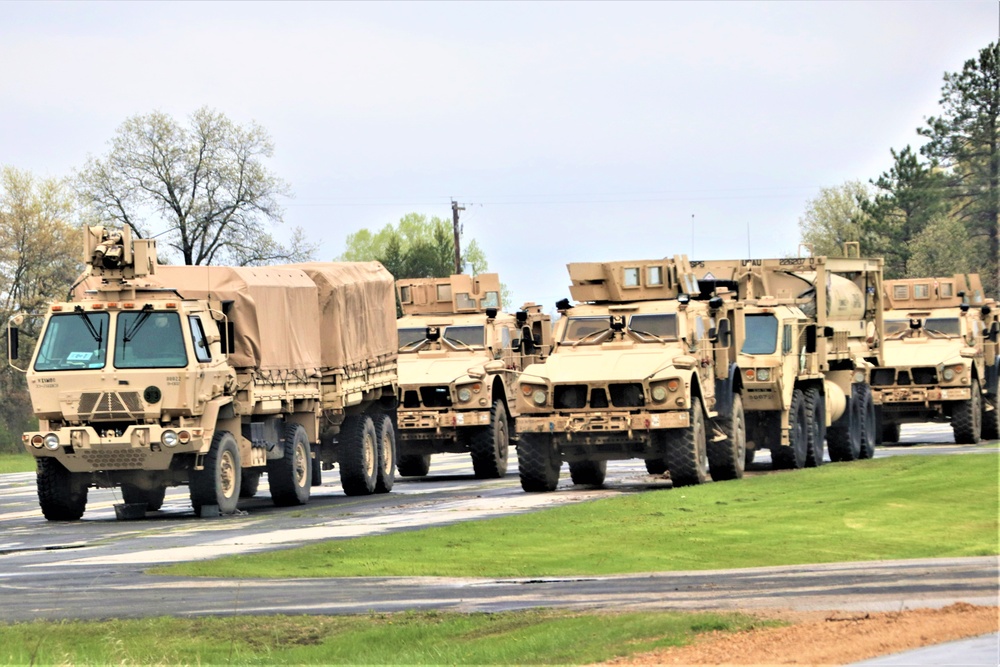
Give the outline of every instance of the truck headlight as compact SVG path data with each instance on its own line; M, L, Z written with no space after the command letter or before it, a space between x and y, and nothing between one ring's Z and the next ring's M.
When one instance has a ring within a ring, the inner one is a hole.
M175 447L178 443L178 437L176 433L170 430L167 430L162 433L161 438L161 442L164 446L169 447Z
M954 371L951 368L947 367L943 370L942 376L945 381L950 381L954 379L955 375Z
M547 400L547 395L544 389L539 388L534 390L532 394L532 399L536 405L544 405Z
M45 436L44 441L44 446L48 449L53 451L58 449L60 445L58 435L49 433Z
M666 398L667 394L667 390L665 386L661 384L659 384L652 387L651 393L652 399L656 402L663 402Z
M770 368L761 368L756 370L756 379L762 382L769 381L770 377Z
M460 402L467 402L472 398L472 393L469 387L463 387L458 390L457 395Z

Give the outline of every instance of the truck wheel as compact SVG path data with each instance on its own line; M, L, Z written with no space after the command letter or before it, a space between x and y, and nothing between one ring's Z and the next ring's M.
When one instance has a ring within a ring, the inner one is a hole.
M517 450L520 482L523 490L527 492L550 492L556 489L560 475L561 461L558 453L553 446L551 437L532 433L522 433Z
M135 485L126 483L121 485L121 491L123 502L127 504L145 504L148 512L159 510L162 506L165 496L166 486L158 486L153 489L145 489Z
M898 443L900 438L900 425L892 423L883 423L882 428L882 443Z
M40 507L45 518L50 521L78 521L84 513L88 494L88 485L84 475L70 472L55 458L44 457L37 459L37 491Z
M349 416L345 421L338 439L341 449L339 456L341 484L345 493L349 496L368 495L374 492L377 478L378 456L377 436L372 418L368 415Z
M982 402L982 421L981 434L983 439L992 440L1000 438L1000 406L998 406L998 398L996 395L992 396L987 395Z
M756 450L752 448L747 448L745 456L744 469L749 468L753 464L755 456Z
M506 474L508 465L509 437L508 431L507 412L502 400L495 400L490 413L491 422L489 426L476 429L472 436L470 444L471 454L475 477L480 479L489 478L501 478Z
M853 461L859 459L861 446L861 406L859 393L855 387L851 396L846 399L847 404L844 413L830 427L827 434L827 446L830 459L834 462Z
M231 514L235 512L241 488L241 466L239 454L234 436L229 431L218 431L214 437L209 451L204 458L204 469L193 471L189 482L191 503L196 514L200 513L201 507L207 505L218 505L220 514Z
M606 478L607 460L593 461L588 460L569 463L570 472L573 483L577 485L595 486L599 486L603 485Z
M391 416L384 414L375 418L376 438L378 445L378 466L375 489L376 493L389 493L394 485L394 476L396 465L396 447L393 421Z
M423 455L405 455L399 456L397 464L397 469L400 475L406 477L419 477L426 476L430 470L431 454Z
M791 403L789 409L789 442L787 446L775 444L771 447L772 467L776 469L800 469L804 467L808 458L809 446L809 417L807 410L805 395L801 387L793 390Z
M312 472L311 448L304 428L298 424L286 423L284 430L284 446L282 458L267 460L267 471L271 497L275 506L294 506L308 503L311 491Z
M825 398L816 387L805 390L805 396L808 430L808 452L806 462L806 467L816 467L824 464L824 450L826 434L826 411Z
M971 385L971 395L970 399L956 403L952 412L952 423L955 442L959 444L977 444L982 436L981 421L981 395L978 380L973 379Z
M678 487L703 483L709 479L704 416L699 398L695 396L692 400L691 415L691 425L683 429L668 429L664 431L667 439L666 458L673 486Z
M861 409L862 421L860 426L861 436L861 443L859 455L859 459L871 459L874 457L876 441L876 418L875 407L871 391L868 386L864 386L861 391Z
M667 462L665 458L659 458L655 459L645 459L645 464L648 474L653 475L662 475L667 472L668 468Z
M257 471L243 470L241 476L241 483L240 498L253 498L258 492L261 475L261 471Z
M728 417L718 422L718 426L727 437L723 440L707 443L707 451L711 476L714 481L722 481L742 478L744 473L746 454L746 429L745 418L741 395L737 393L733 397L733 403L731 413Z

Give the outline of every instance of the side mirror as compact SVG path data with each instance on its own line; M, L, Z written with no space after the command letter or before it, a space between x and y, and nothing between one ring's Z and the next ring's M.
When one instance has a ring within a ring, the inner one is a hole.
M18 340L19 330L17 327L8 327L8 356L10 360L16 360L19 356L19 344Z
M720 346L726 348L730 347L732 340L731 324L729 319L724 318L719 321L717 333Z
M511 348L514 350L520 350L521 346L521 342L522 342L520 338L514 338L512 339L511 340Z
M991 326L987 335L987 339L991 342L996 343L1000 334L1000 323L994 321Z
M717 342L719 337L718 332L716 327L712 327L708 329L707 336L709 340L713 343Z

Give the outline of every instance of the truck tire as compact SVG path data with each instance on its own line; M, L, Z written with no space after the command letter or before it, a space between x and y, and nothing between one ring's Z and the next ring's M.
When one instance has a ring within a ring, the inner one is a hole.
M577 485L596 486L602 486L606 478L607 460L595 461L587 460L569 463L570 472L573 483Z
M375 417L376 438L378 443L378 466L375 489L375 493L389 493L393 487L396 464L396 446L393 420L390 415L385 414Z
M259 484L262 472L258 470L249 470L243 469L241 483L240 498L253 498L257 493L259 488Z
M668 468L667 462L665 458L657 458L653 459L645 459L645 464L648 474L653 475L662 475L667 472Z
M520 482L523 490L527 492L550 492L556 489L560 475L561 461L558 453L553 446L551 436L529 433L522 433L518 447L518 462Z
M881 432L882 438L882 442L887 444L894 443L898 443L900 438L900 424L888 423L883 422Z
M981 438L982 432L982 414L980 389L978 381L974 378L971 384L971 395L970 399L956 403L952 412L952 423L955 442L959 444L977 444Z
M241 488L241 464L239 454L234 436L229 431L218 431L215 435L208 453L204 456L204 469L193 471L189 482L191 503L197 515L203 506L218 505L220 514L231 514L235 512Z
M817 467L824 464L824 453L826 433L826 405L824 396L815 386L805 390L806 409L809 428L808 433L809 443L806 467Z
M158 486L153 489L145 489L132 484L124 483L121 487L121 491L123 502L127 504L146 504L146 512L158 511L162 506L165 496L166 486Z
M310 444L304 428L300 424L285 423L283 437L283 457L276 459L268 459L267 464L268 481L273 504L280 507L302 505L308 503L311 494L312 478L312 461Z
M420 477L425 476L429 473L431 458L430 454L422 455L403 455L398 457L397 468L400 475L406 477Z
M753 464L755 456L756 450L752 448L747 448L746 451L744 465L744 469L749 468Z
M859 459L871 459L874 457L876 441L876 412L871 389L867 385L862 387L861 392L861 409L862 421L860 426L861 434L861 444L859 454Z
M506 474L508 465L509 439L507 412L502 400L495 400L490 412L490 425L476 429L472 436L470 443L471 455L475 477L480 479L493 478L501 478Z
M844 413L830 427L827 434L827 449L832 462L854 461L860 457L861 443L861 406L857 389L855 388L847 399Z
M800 388L794 388L789 411L789 445L773 444L771 448L772 465L773 469L800 469L805 467L809 453L809 436L811 416L808 412L805 392Z
M990 440L994 440L1000 438L1000 406L998 406L998 399L996 395L991 396L987 395L982 402L982 406L981 435L983 439Z
M713 481L723 481L743 478L746 455L746 427L745 418L741 395L737 393L733 395L732 414L716 423L725 435L726 439L715 442L707 442L707 450L710 473Z
M69 472L56 458L43 457L37 459L37 491L40 507L45 518L50 521L75 521L81 518L86 508L88 492L88 484L83 474Z
M378 465L378 441L373 419L368 415L357 415L346 418L337 441L340 445L339 459L341 484L347 496L371 495L375 490Z
M709 478L704 415L699 397L695 396L692 400L692 406L690 411L691 426L681 429L668 429L664 431L667 440L666 457L671 479L674 487L679 487L704 483Z

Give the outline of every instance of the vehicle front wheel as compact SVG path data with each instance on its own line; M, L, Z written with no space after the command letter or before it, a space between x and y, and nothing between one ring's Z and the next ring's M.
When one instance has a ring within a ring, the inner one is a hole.
M494 402L490 412L490 422L488 426L478 428L472 436L470 445L472 462L476 478L501 478L506 474L508 465L509 438L507 414L503 401L498 399Z
M121 485L121 491L123 502L127 504L146 504L146 512L158 511L162 506L165 496L166 486L160 486L150 489L145 489L133 484L126 483Z
M977 444L982 436L982 420L980 387L977 379L973 379L971 385L971 397L967 400L959 402L954 406L952 414L952 423L955 442L959 444Z
M741 395L737 393L732 396L732 406L730 414L716 423L726 436L724 440L715 441L707 443L707 451L711 476L714 481L724 481L742 478L745 470L746 448L746 428L744 410Z
M678 487L705 483L709 478L704 415L699 397L695 396L691 399L690 426L682 429L668 429L664 431L667 441L666 458L673 486Z
M75 521L81 518L86 508L88 493L88 482L83 474L70 472L55 458L43 457L37 459L37 491L40 507L45 518L50 521Z
M553 444L551 436L532 433L522 433L517 447L519 475L522 489L527 492L551 492L557 488L560 473L561 461L559 454Z
M208 505L218 505L220 514L233 514L236 510L241 487L241 464L239 454L234 436L229 431L218 431L214 437L209 451L205 456L203 469L192 472L190 480L190 498L196 514L200 513L202 507Z

